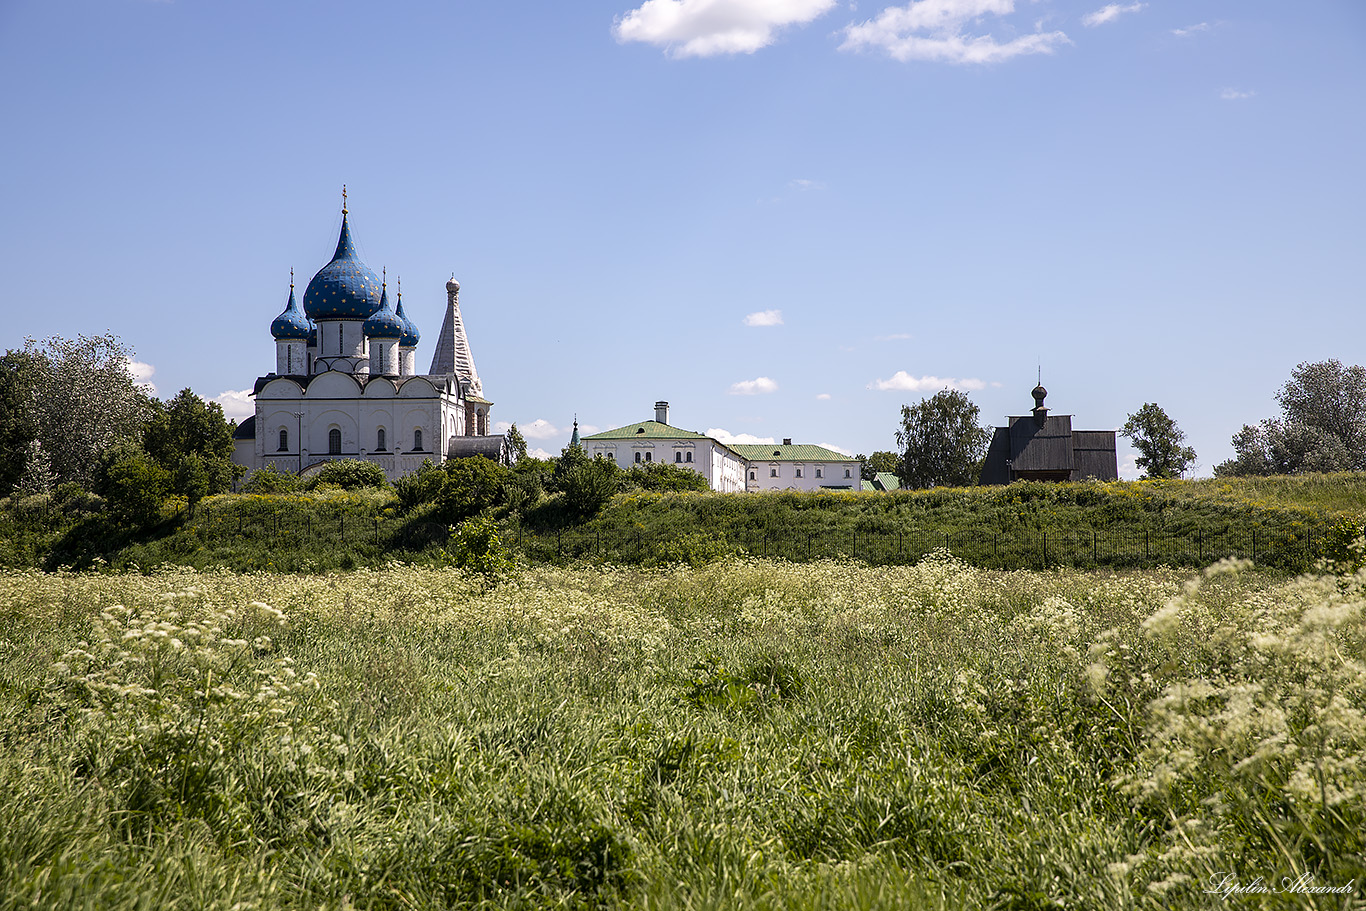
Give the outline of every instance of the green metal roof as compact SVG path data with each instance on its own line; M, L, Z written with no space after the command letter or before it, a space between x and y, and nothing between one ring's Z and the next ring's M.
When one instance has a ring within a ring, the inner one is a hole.
M705 435L685 430L655 421L646 421L597 433L581 438L585 441L596 441L642 439L710 439Z
M900 480L895 473L887 472L877 472L875 478L875 482L881 490L892 491L901 489L901 484Z
M790 445L762 444L730 444L730 448L747 460L756 462L763 461L832 461L856 463L858 460L821 446L808 444Z

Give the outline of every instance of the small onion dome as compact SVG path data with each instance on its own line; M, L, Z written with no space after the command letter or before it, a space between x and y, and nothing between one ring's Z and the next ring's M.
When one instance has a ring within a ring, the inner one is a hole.
M311 279L305 292L304 311L314 321L334 319L366 319L378 308L382 289L380 279L358 258L349 230L345 211L339 239L333 259Z
M380 306L363 324L363 330L366 337L378 339L401 339L405 330L404 322L397 314L389 304L387 296L387 288L382 287Z
M1039 384L1030 392L1036 403L1036 407L1042 406L1042 404L1047 394L1046 388Z
M408 318L404 312L400 290L398 297L396 314L403 323L404 331L400 343L400 347L416 347L420 340L420 334L415 324Z
M459 282L452 276L452 278L447 283L446 287L448 292L458 292L460 288Z
M271 333L276 340L305 340L309 337L310 329L310 322L297 304L294 292L294 286L291 281L288 303L284 311L274 319L271 325Z

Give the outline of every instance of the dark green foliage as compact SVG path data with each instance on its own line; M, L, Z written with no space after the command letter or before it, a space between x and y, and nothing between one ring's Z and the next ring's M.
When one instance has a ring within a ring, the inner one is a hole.
M1129 415L1119 434L1131 441L1140 454L1135 461L1136 466L1144 471L1144 478L1174 478L1182 476L1195 461L1196 453L1192 447L1182 445L1186 435L1157 403L1146 403L1136 412Z
M445 472L429 459L426 459L417 471L401 477L394 483L394 490L398 497L400 507L406 514L424 505L435 503L439 496L446 477Z
M552 489L561 493L564 507L569 516L582 519L596 515L621 488L623 471L612 460L602 457L589 458L581 448L571 447L566 449L557 461L551 480Z
M468 458L449 460L441 465L445 477L437 498L437 514L443 521L456 522L475 516L491 508L506 503L512 475L511 469L485 458L477 456Z
M520 512L534 507L544 497L553 472L554 465L553 461L528 457L519 458L513 469L513 476L508 491L508 504L512 509Z
M129 449L109 463L103 472L99 491L116 517L135 526L145 526L155 521L159 516L162 503L170 493L172 485L172 475L149 455L137 449Z
M902 451L899 476L906 487L914 489L941 486L969 486L975 482L990 439L990 432L978 423L979 409L963 392L947 388L914 406L904 405L896 438Z
M509 427L505 434L507 452L510 463L514 465L527 457L527 443L514 422Z
M367 460L347 459L328 462L306 483L306 489L315 489L320 485L333 485L346 490L356 490L369 488L388 489L390 486L384 471L378 464Z
M452 530L448 550L451 565L470 573L492 580L508 573L515 564L514 556L502 539L496 524L489 517L479 516L462 522Z
M240 488L242 493L253 494L272 494L293 492L302 488L303 483L296 474L276 470L275 465L267 465L248 474Z
M902 472L900 456L896 453L888 451L875 451L869 456L865 457L861 455L855 457L863 460L864 465L861 476L863 480L873 481L878 473L891 473L900 477Z
M697 471L668 463L651 463L647 465L635 465L625 473L624 484L645 490L674 492L685 491L706 491L710 489L707 479Z
M173 477L173 492L187 497L191 506L204 496L229 491L243 469L232 462L233 447L232 428L218 403L205 401L187 387L164 404L158 403L143 432L143 447Z
M0 496L8 495L24 473L30 444L37 440L37 426L28 405L34 380L35 365L33 357L26 352L10 350L0 357Z

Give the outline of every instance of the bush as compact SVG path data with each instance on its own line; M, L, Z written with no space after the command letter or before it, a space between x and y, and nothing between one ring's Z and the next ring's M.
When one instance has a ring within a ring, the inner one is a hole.
M582 518L588 518L597 514L620 488L622 472L613 461L600 457L575 459L566 466L564 457L556 469L554 482L563 495L564 503L570 514ZM566 455L577 450L568 450Z
M452 531L447 555L452 565L465 571L492 579L505 574L515 565L512 552L502 540L495 523L487 517L479 517L464 521Z
M296 474L279 471L273 465L255 470L248 474L239 491L248 494L271 494L296 492L304 485Z
M171 490L171 475L144 452L134 451L117 459L105 469L102 480L103 494L111 510L120 520L136 525L150 524L158 518L162 503Z
M645 490L673 492L686 491L706 491L711 488L705 476L691 469L668 463L652 463L632 467L626 474L626 483Z
M447 461L443 467L445 477L437 500L441 517L446 521L454 522L470 518L492 507L506 503L511 476L511 470L482 456Z
M416 472L400 477L393 485L399 501L400 509L404 512L410 512L425 504L435 503L440 495L446 476L443 470L429 459L424 461Z
M331 484L346 490L369 488L388 489L390 485L383 469L376 463L364 460L340 460L327 463L307 483L307 489L312 490L323 484Z

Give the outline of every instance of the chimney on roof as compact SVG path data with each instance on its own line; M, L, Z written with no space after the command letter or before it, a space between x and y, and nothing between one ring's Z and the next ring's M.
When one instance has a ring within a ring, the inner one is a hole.
M669 403L666 401L657 401L655 404L655 421L664 425L669 423Z
M784 438L782 444L782 445L787 446L792 446L792 438Z

